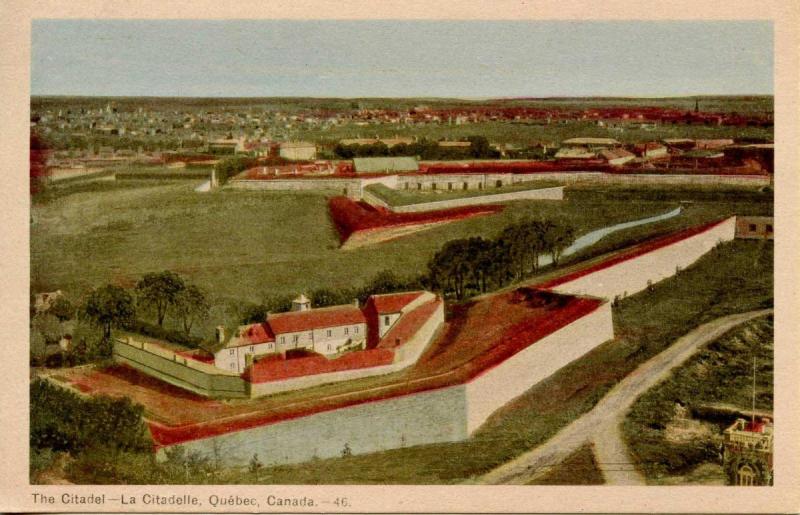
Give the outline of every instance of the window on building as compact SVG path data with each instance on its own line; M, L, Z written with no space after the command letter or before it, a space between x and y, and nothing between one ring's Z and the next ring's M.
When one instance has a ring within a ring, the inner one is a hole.
M404 189L406 190L410 189L409 188L410 183L405 183L404 185Z
M235 350L233 349L232 348L229 352L229 355L233 356L235 354Z
M312 340L313 342L313 332L310 332L309 335L309 340Z
M293 335L293 343L297 343L299 339L299 335Z
M496 187L499 188L503 186L502 180L497 180L495 184Z
M422 183L417 183L417 189L420 190L422 189Z
M483 183L481 182L482 183L478 183L478 189L481 190L483 189Z
M469 183L465 182L464 181L462 189L465 190L469 189L468 188L468 184Z
M390 322L390 318L389 316L385 316L384 319L384 325L388 326Z
M230 368L231 370L235 370L236 368L236 364L234 363L230 363Z
M431 184L431 188L432 190L436 190L437 188L437 186L435 182Z
M270 351L273 347L273 344L272 343L268 343L267 347Z
M772 233L773 231L773 226L771 224L767 224L766 227L767 234L768 233Z
M254 352L254 346L251 345L249 348L249 350L251 353Z
M452 190L453 189L453 185L452 183L448 183L448 190Z
M327 350L330 351L332 351L332 345L330 344L327 345Z
M360 327L356 326L354 328L354 333L358 334L357 333L359 332L359 328Z
M349 334L349 328L345 327L344 330L344 334L347 335Z
M749 231L754 232L758 229L757 228L756 224L749 224Z
M285 343L285 338L286 337L282 336L280 338L280 343L283 344Z
M327 337L331 337L332 335L332 329L331 331L330 329L326 331L326 335Z

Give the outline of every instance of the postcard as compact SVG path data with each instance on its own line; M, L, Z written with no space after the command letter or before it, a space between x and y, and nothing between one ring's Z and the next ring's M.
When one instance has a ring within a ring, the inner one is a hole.
M7 321L0 510L14 512L648 512L782 512L798 510L796 301L798 118L798 9L787 2L743 2L723 9L708 2L659 6L627 1L601 13L586 2L532 5L445 2L435 7L387 2L214 4L9 3L1 7L9 41L3 43L7 154L3 311Z

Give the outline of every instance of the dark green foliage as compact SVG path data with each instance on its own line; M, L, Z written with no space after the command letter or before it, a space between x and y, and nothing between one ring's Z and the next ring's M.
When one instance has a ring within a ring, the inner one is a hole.
M69 300L63 296L59 296L52 304L48 310L48 313L56 317L62 322L74 318L75 314L75 308Z
M110 339L112 328L121 328L127 326L134 320L136 312L133 297L123 288L113 285L108 285L92 291L83 308L82 313L93 325L103 327L103 339Z
M125 329L131 332L140 334L154 338L183 345L194 348L198 347L202 341L202 338L189 335L185 331L169 329L138 319L125 326Z
M156 273L147 273L137 284L136 289L138 304L142 306L155 310L158 325L163 327L163 322L168 308L174 305L181 291L185 289L185 284L182 278L174 272L167 271Z
M523 219L517 223L507 226L497 238L489 240L480 237L452 240L445 244L440 251L435 254L428 264L428 281L436 289L445 293L451 293L459 300L465 298L469 292L484 293L490 289L504 286L511 281L520 279L538 271L540 258L546 253L551 253L556 266L561 253L574 241L576 231L570 226L556 224L550 221Z
M215 167L217 178L220 185L224 184L231 178L241 172L256 165L257 161L255 158L244 156L237 156L221 160Z
M30 384L30 444L32 448L77 453L93 447L101 446L113 449L132 451L148 451L152 445L142 420L143 408L132 403L128 398L114 399L107 397L84 399L73 393L51 384L45 380L37 379Z
M189 284L178 293L174 301L174 308L177 316L181 321L185 334L188 336L194 323L200 321L205 320L209 314L210 306L205 294L201 289L194 285Z
M357 157L413 156L419 156L420 159L427 160L491 159L500 158L500 152L492 147L485 136L469 136L463 141L469 141L470 145L466 147L444 147L439 145L437 141L430 141L423 138L410 144L402 143L389 147L383 141L370 144L359 144L347 145L337 144L334 148L334 153L337 158L350 159Z

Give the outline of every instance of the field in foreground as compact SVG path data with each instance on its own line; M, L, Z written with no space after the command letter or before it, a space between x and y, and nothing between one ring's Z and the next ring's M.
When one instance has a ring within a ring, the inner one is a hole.
M611 224L663 213L682 203L686 209L679 218L618 233L597 245L623 245L626 238L685 227L735 213L772 214L772 194L727 192L713 197L673 189L658 197L653 190L619 189L615 188L568 190L564 202L511 202L501 214L460 221L378 245L345 252L338 249L338 236L328 216L326 195L232 191L225 190L202 194L192 192L195 183L167 183L155 181L114 181L64 186L45 202L31 206L31 282L33 291L63 290L78 298L91 288L112 282L129 288L145 273L170 269L210 292L213 309L207 323L196 328L197 334L208 338L216 324L234 322L236 307L245 302L260 302L266 297L316 289L361 286L382 270L391 270L401 277L423 272L429 259L447 240L479 235L494 238L505 226L527 215L573 225L578 235Z
M191 482L203 482L285 484L362 484L366 483L425 484L459 483L481 474L544 441L562 427L590 409L609 389L638 365L699 324L724 315L772 305L773 243L754 241L734 241L713 251L677 276L657 284L653 290L625 298L614 310L616 338L569 365L539 384L495 414L472 438L464 442L413 447L345 458L324 460L293 466L280 466L262 469L257 479L245 470L221 470L213 476L193 476ZM94 471L90 457L72 469L70 480L82 483L105 481L112 476L115 482L140 483L150 478L146 462L141 456L115 456L111 470L105 470L102 477Z

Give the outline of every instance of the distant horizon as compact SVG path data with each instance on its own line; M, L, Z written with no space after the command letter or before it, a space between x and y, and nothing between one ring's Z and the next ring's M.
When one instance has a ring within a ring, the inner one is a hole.
M726 98L774 97L774 94L761 93L709 94L708 93L667 96L601 95L561 96L527 97L492 96L478 97L416 96L329 96L323 95L301 96L280 95L272 96L207 96L199 95L195 96L161 95L116 95L50 94L31 94L30 98L105 98L134 99L138 98L163 99L281 99L338 100L357 100L361 99L374 100L416 99L425 100L495 101L503 100L530 101L571 100L579 99L592 100L662 100L681 99Z
M214 98L439 98L468 100L538 98L672 98L692 96L773 96L773 26L769 21L519 21L264 20L65 20L39 19L32 22L31 96Z

